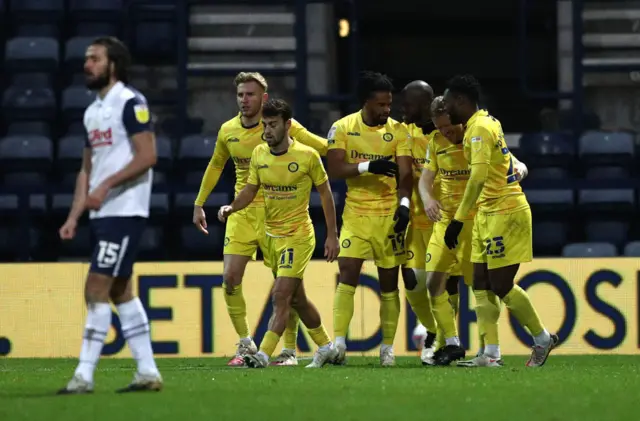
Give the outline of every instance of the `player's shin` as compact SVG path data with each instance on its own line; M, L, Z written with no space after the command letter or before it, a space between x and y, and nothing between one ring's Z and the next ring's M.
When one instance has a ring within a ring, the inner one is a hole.
M431 272L427 275L433 315L439 328L442 328L446 345L460 345L455 319L454 310L449 301L449 295L445 288L446 284L447 274L440 272Z
M356 287L342 283L339 283L336 290L334 298L333 314L334 332L336 339L336 344L339 344L344 347L348 330L354 311L354 298Z
M95 368L100 357L103 346L111 325L111 317L112 313L110 304L106 302L94 302L88 304L88 310L83 337L79 363L74 374L81 377L86 383L93 383L93 376Z
M129 301L116 306L121 322L122 331L133 356L137 363L138 373L143 375L154 376L159 374L154 358L151 344L150 329L147 315L139 298L136 297Z
M485 354L490 357L498 359L501 357L500 353L499 342L498 325L500 313L500 302L498 297L491 291L479 290L474 290L476 305L475 309L477 317L478 330L483 342L481 345Z
M397 290L390 292L381 292L381 299L380 314L383 338L382 343L385 345L392 346L394 341L398 325L400 310L399 290Z
M549 333L545 328L527 293L517 285L514 285L512 289L504 296L503 301L507 307L520 323L528 329L534 338L536 345L547 347L551 338Z
M246 307L246 303L243 295L242 284L229 287L227 283L223 284L225 294L224 292L224 297L228 313L235 330L241 340L250 340L249 326L248 325Z
M403 268L403 277L405 278L406 296L408 301L421 324L423 324L427 330L428 334L434 335L437 330L436 322L432 313L430 298L426 288L426 271L419 269L411 269ZM407 276L411 276L415 277L415 282L411 283L407 282Z
M300 318L297 311L293 307L290 310L289 316L283 336L283 351L287 350L294 354L296 350L297 338L298 331Z

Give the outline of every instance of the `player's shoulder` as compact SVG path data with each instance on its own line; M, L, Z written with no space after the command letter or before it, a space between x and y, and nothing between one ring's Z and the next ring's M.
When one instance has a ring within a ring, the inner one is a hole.
M270 154L270 152L269 147L267 143L261 143L254 148L252 152L252 159L255 158L260 158Z
M225 131L230 131L241 128L242 127L241 122L241 121L238 114L232 118L228 120L223 123L222 124L220 128Z
M305 130L306 128L299 122L294 118L291 118L291 126L290 131L294 133L299 131L301 130Z
M292 152L297 155L303 157L320 157L320 154L313 148L298 141L295 141L292 146Z
M137 90L133 87L129 85L125 85L119 94L119 99L125 104L131 104L136 105L143 104L147 105L148 103L146 98L141 92Z
M359 111L345 116L341 118L333 123L332 128L340 129L344 130L357 125L359 121Z

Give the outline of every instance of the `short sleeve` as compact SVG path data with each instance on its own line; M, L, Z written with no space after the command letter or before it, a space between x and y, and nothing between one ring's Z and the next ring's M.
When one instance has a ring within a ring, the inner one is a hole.
M468 135L470 155L470 165L479 164L490 164L492 149L495 146L496 140L489 130L485 127L479 125L475 125L470 130Z
M433 172L437 172L438 170L437 160L437 156L435 152L435 142L433 137L428 141L425 160L424 168L428 170Z
M339 149L346 150L346 141L347 137L345 132L343 128L336 122L331 128L327 136L328 146L328 150Z
M318 186L328 181L328 176L325 169L323 165L319 154L314 150L311 157L309 168L309 173L314 185Z
M411 137L409 131L405 127L400 125L398 130L396 131L398 140L397 139L396 153L396 157L400 157L405 156L412 157L412 152Z
M128 135L132 136L145 131L152 131L151 116L147 103L140 97L136 96L128 100L124 106L122 118L125 129Z
M250 163L249 171L249 175L247 180L247 184L250 184L258 186L260 185L260 182L258 172L258 168L259 152L260 148L258 147L253 150Z

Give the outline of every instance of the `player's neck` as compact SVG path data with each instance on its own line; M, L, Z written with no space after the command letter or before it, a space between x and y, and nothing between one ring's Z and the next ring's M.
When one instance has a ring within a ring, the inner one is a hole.
M380 124L372 119L368 114L365 108L364 107L361 111L361 116L364 123L366 125L370 127L375 127L380 126Z
M475 108L471 108L463 117L464 117L464 121L463 125L466 125L473 115L477 113L479 109L477 106Z
M279 156L277 155L282 155L286 153L293 142L293 140L287 135L285 139L279 144L275 146L270 148L270 152L274 155Z
M99 90L98 95L100 99L104 99L108 93L118 82L117 80L112 80L108 85L103 88Z
M261 113L256 114L256 115L251 117L241 116L241 123L244 128L252 128L258 125L261 119Z
M418 122L416 122L416 126L422 129L423 133L432 132L435 128L431 119L427 118L422 120Z

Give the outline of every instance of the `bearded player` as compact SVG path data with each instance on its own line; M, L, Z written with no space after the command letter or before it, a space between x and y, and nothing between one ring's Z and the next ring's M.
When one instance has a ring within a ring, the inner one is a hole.
M263 130L261 123L263 103L268 99L266 79L258 72L240 72L234 80L239 114L222 125L219 131L213 155L203 177L198 195L195 201L193 215L193 222L199 230L208 235L206 217L203 207L209 195L216 185L227 161L231 158L234 162L236 175L235 194L239 193L245 185L249 172L251 157L254 149L263 142ZM264 227L265 207L263 195L259 193L250 205L229 217L227 222L224 243L224 264L223 274L225 290L224 295L228 313L239 338L239 343L234 357L228 362L229 366L244 367L244 355L257 353L257 348L250 334L242 283L247 263L255 258L259 246L265 256L266 240ZM297 313L293 309L284 336L284 345L281 355L272 362L273 365L297 365L296 344L299 320ZM327 145L326 140L309 132L296 121L292 119L289 134L298 141L313 148L322 155L326 155ZM269 262L265 260L265 265L269 266Z
M444 97L445 107L453 124L463 124L465 129L463 150L470 167L470 174L462 200L443 235L444 242L449 249L460 247L459 238L477 203L478 209L474 219L471 247L471 260L474 264L474 290L492 291L502 300L513 315L533 335L534 343L531 356L526 365L530 367L539 367L544 365L551 351L557 346L559 339L545 328L527 293L514 282L520 264L532 261L532 221L530 207L514 170L514 160L506 144L500 122L492 116L484 114L479 107L480 85L472 75L456 76L449 81ZM492 311L490 320L481 320L488 315L478 314L478 323L496 330L498 313ZM485 356L490 359L495 359L496 355L490 355L485 347Z
M376 72L364 72L359 80L358 95L362 109L345 117L334 123L328 135L329 149L327 156L329 176L335 179L346 179L347 194L340 237L341 247L338 261L340 274L334 301L334 332L336 336L335 345L338 354L333 363L344 364L347 350L346 337L354 309L354 296L364 261L372 255L378 270L381 293L380 314L383 340L380 350L380 361L382 366L391 366L395 364L393 347L400 311L398 284L399 266L405 263L406 256L404 244L406 229L409 223L413 176L411 149L408 131L401 123L389 118L394 86L386 76Z
M312 184L319 192L327 226L327 236L325 244L325 256L328 262L334 261L339 251L335 206L328 178L318 153L311 148L291 139L289 135L292 113L288 104L281 100L269 100L264 104L263 113L264 136L267 143L258 146L253 150L249 176L246 184L231 205L221 207L218 216L221 221L251 204L259 193L264 195L266 213L265 224L267 251L265 258L276 274L274 286L271 294L274 307L274 313L258 352L244 356L244 363L251 368L265 368L283 333L292 307L296 309L313 340L319 348L308 368L319 368L334 357L335 350L322 323L318 310L306 295L303 282L304 273L315 249L315 233L308 209Z

